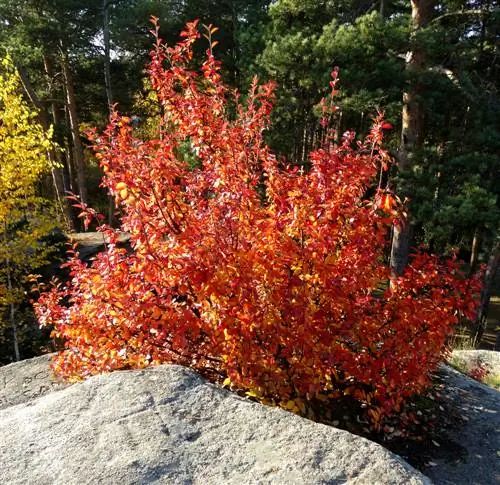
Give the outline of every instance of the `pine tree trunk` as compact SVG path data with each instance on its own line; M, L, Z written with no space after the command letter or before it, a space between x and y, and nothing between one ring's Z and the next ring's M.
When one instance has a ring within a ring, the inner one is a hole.
M385 19L387 13L388 1L389 0L380 0L380 2L379 13L383 20L384 19Z
M12 330L13 337L14 353L14 357L17 362L21 360L19 348L18 334L17 329L17 323L15 319L15 306L12 301L9 306L9 318ZM11 274L10 259L8 258L6 259L7 279L7 288L10 295L12 292L12 281Z
M471 251L470 264L469 273L472 274L474 273L477 263L478 259L479 247L479 232L478 228L476 228L473 235Z
M492 249L486 270L481 295L481 299L475 323L476 332L474 340L476 347L478 347L481 341L483 335L486 328L489 306L493 285L500 260L500 237L498 237Z
M413 227L408 221L404 221L401 225L394 225L393 230L390 265L393 277L397 277L403 274L407 264L413 232Z
M103 30L104 52L104 72L106 96L108 105L109 114L111 115L113 111L113 97L112 93L111 70L110 47L109 12L110 0L103 0ZM114 197L108 194L108 225L113 226L115 219L114 215L115 211L115 206Z
M68 166L70 162L69 158L60 151L56 151L55 156L56 161L60 166L55 172L55 183L63 197L64 203L64 210L68 222L69 230L74 231L76 226L75 215L71 203L67 197L68 193L72 191L71 184L69 178L69 168ZM53 81L55 77L52 58L48 54L44 53L43 58L45 73L47 77L47 86L49 94L51 98L51 107L52 121L56 135L56 142L61 142L57 138L57 131L61 124L60 109L56 100L56 94L54 88ZM59 146L64 146L64 142L63 144Z
M53 191L57 206L61 212L64 221L69 228L73 229L73 222L71 206L65 196L66 191L64 186L63 173L63 169L61 165L61 161L57 150L51 150L46 153L51 162L51 171L53 186ZM46 133L50 129L50 125L48 118L46 104L42 102L34 90L32 86L26 71L21 67L17 66L18 71L25 91L31 101L38 111L40 123Z
M232 45L231 54L233 66L233 72L234 86L239 87L240 75L238 65L239 54L238 37L238 15L237 8L233 0L231 3L231 23Z
M110 60L110 50L109 9L110 4L109 0L103 0L103 31L104 53L104 67L105 87L107 100L110 114L112 112L113 102L112 90Z
M412 22L411 49L406 56L406 71L408 78L407 88L403 94L402 126L401 143L398 158L398 168L400 173L411 171L414 165L415 150L422 146L424 137L423 114L421 99L423 92L423 86L419 78L425 67L425 54L421 46L416 38L420 30L426 26L430 19L436 0L412 0ZM412 222L406 221L405 223L394 227L390 263L392 275L396 277L401 276L407 264L412 234ZM411 187L402 187L399 195L402 199L411 198Z
M78 188L78 193L82 202L88 204L87 184L85 170L85 165L83 147L80 137L79 128L79 120L74 92L73 79L66 51L61 42L61 61L65 88L66 100L69 121L69 125L73 146L73 160Z
M22 359L21 358L19 347L19 342L17 330L17 324L15 320L15 307L13 303L11 303L10 306L10 320L13 334L13 338L14 350L15 361L18 362Z

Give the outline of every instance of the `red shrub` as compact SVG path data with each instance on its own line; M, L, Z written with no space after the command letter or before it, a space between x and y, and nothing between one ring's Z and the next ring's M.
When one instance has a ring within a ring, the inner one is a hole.
M474 363L474 365L468 370L467 375L476 381L483 382L486 377L490 374L490 366L486 363L482 362L479 360Z
M104 135L94 135L95 150L106 175L103 181L123 210L122 229L131 234L132 254L115 247L115 231L102 227L111 242L88 268L75 258L71 260L72 279L68 286L43 294L35 307L41 324L55 326L54 334L66 341L66 349L54 361L56 371L65 378L84 377L116 369L137 368L168 362L184 364L205 372L211 369L234 386L293 410L303 409L306 399L332 399L349 394L365 406L375 428L382 416L398 408L404 398L425 388L459 312L473 311L471 294L478 286L463 278L453 260L440 264L435 257L418 253L402 278L382 295L378 288L390 278L383 256L395 214L393 197L379 190L369 201L365 194L388 157L381 147L383 120L376 119L372 132L363 143L355 143L353 134L347 134L339 147L328 143L310 155L311 168L305 172L280 165L263 141L263 132L268 126L274 85L254 86L243 104L220 83L219 66L209 49L200 75L188 69L193 43L199 35L193 22L176 48L166 48L158 39L148 71L163 114L156 139L144 141L135 137L129 118L115 115ZM188 146L201 165L196 169L186 163L182 152ZM89 218L93 214L84 208L82 215Z

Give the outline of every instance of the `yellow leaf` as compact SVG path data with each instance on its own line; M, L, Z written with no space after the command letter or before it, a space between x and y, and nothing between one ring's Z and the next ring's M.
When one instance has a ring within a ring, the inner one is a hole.
M304 401L301 399L296 399L295 401L297 405L297 406L301 412L301 413L305 413L306 409L306 407Z

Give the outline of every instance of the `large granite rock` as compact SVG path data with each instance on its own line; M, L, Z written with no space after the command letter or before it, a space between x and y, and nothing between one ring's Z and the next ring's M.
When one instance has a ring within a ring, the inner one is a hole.
M191 370L177 366L162 366L146 370L118 372L94 377L85 382L0 410L0 483L12 485L75 484L202 484L206 485L243 484L423 484L431 482L398 457L377 444L343 431L305 420L289 413L251 402L206 382Z
M70 385L55 378L50 369L50 360L53 354L49 354L0 367L0 409L33 400L48 393L68 387Z
M469 371L480 364L485 364L492 375L500 375L500 352L488 350L454 350L451 357L451 361L457 365L463 370Z
M80 259L85 262L89 262L93 258L99 253L105 250L105 244L108 240L103 233L97 232L85 232L83 233L73 233L69 234L69 240L73 243L77 242L77 247ZM130 246L129 242L130 238L130 234L121 232L119 234L117 243L118 247L124 247L129 250Z
M436 450L453 445L453 457L448 453L431 458L434 465L426 468L425 472L436 485L487 485L500 484L500 392L468 377L450 367L442 365L439 372L439 379L442 383L438 387L442 402L448 408L459 414L465 423L456 422L456 426L451 426L446 433L446 444ZM490 363L495 358L490 356Z

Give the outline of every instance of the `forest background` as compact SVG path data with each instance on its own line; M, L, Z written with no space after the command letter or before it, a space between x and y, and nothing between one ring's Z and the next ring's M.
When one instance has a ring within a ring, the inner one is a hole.
M385 143L396 163L380 182L397 193L407 206L408 223L394 230L391 254L386 254L395 275L402 272L412 248L425 242L433 252L447 256L453 247L472 273L481 261L487 265L482 304L473 330L477 341L481 336L499 256L500 186L499 34L500 12L496 1L382 0L378 1L264 0L0 0L0 34L3 57L10 56L13 68L3 65L4 80L10 72L19 72L19 101L37 115L24 115L28 125L41 127L45 134L50 133L53 144L43 139L43 154L51 163L48 174L40 180L29 179L37 205L53 201L56 209L51 221L68 231L83 230L77 212L63 194L73 192L116 224L120 214L99 184L102 174L85 134L89 127L105 128L112 104L121 112L130 116L146 138L158 113L143 71L152 44L150 16L160 18L161 37L173 45L186 22L198 17L203 24L217 25L215 55L222 61L224 81L245 94L254 75L277 81L277 97L271 129L265 135L274 153L307 170L309 152L324 138L320 100L328 94L331 69L339 67L340 83L336 101L339 107L333 121L338 138L347 130L355 130L359 139L365 136L377 111L384 111L387 124ZM26 256L13 292L15 263L9 251L21 251L12 234L33 233L33 228L22 228L19 216L12 220L11 205L4 203L1 235L3 249L1 253L2 317L0 332L0 363L36 355L47 342L31 317L28 273L39 271L49 255L33 250L40 247L40 239L21 238ZM55 236L45 242L50 247ZM51 223L43 227L52 232Z

